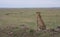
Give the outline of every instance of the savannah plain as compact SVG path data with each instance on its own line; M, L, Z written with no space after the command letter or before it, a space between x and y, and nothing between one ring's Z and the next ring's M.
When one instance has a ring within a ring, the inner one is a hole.
M0 8L0 37L60 37L60 32L56 32L54 35L53 32L45 32L41 31L39 32L35 32L35 31L37 28L36 13L36 12L40 12L43 20L45 24L48 29L56 29L57 26L60 26L60 8ZM25 25L29 27L31 29L29 30L21 29L21 25Z

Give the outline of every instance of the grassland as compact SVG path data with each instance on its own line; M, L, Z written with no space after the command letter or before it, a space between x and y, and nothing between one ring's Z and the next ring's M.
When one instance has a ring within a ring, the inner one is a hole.
M37 9L36 8L34 9L35 8L30 9L26 8L27 9L22 8L24 9L18 9L14 8L16 9L0 9L0 26L5 26L9 24L13 24L18 26L18 25L22 24L26 24L30 26L31 27L32 25L34 29L36 26L36 13L37 11L41 12L41 14L42 18L47 26L47 27L52 28L53 26L53 28L59 25L60 25L60 9L54 8L50 9L52 8L49 9L49 8L44 9L44 8L39 9L41 8ZM7 16L7 14L8 14L8 15Z
M9 8L11 9L7 8L0 8L0 28L4 28L9 25L13 26L18 27L23 24L25 24L29 26L31 28L35 29L37 27L36 18L36 12L41 12L42 19L43 19L45 24L47 27L48 28L57 28L55 27L60 26L60 8Z

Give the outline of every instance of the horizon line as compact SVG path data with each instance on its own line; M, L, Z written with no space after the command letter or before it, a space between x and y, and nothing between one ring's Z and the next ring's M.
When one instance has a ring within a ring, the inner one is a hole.
M60 8L60 7L0 7L1 8Z

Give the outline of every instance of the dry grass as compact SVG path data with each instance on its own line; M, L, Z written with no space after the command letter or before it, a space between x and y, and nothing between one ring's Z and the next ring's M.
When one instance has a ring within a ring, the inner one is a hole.
M36 15L35 14L37 13L34 13L38 11L41 12L41 15L44 21L46 26L48 27L46 28L53 28L53 29L60 25L60 20L59 22L60 18L60 9L55 8L57 9L55 9L51 8L53 9L45 8L47 9L42 8L40 9L0 9L0 37L54 37L52 36L56 37L60 37L60 32L54 32L54 34L53 36L53 32L51 32L45 31L47 32L43 31L36 32L35 28L36 29L37 22L36 24ZM23 30L21 27L21 24L25 24L29 26L29 30L28 27L26 30L23 26Z
M49 29L41 31L37 31L34 29L30 29L28 26L24 25L20 25L19 27L11 26L6 26L6 27L2 29L1 27L0 30L0 37L54 37L52 36L57 37L59 37L60 35L60 28L58 32L56 29L52 30L54 29Z

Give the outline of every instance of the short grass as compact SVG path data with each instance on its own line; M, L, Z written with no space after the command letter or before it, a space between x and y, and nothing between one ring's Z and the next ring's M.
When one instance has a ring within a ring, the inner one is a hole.
M0 26L5 26L9 24L14 24L18 26L18 25L22 24L26 24L30 26L32 28L36 28L37 23L36 22L36 14L37 10L38 12L42 12L41 13L42 18L47 26L47 27L52 28L56 27L56 26L60 25L60 9L54 8L49 8L51 9L47 8L46 9L44 8L40 8L38 9L34 8L30 9L26 8L27 9L21 8L23 9L0 9ZM7 16L7 14L8 14L8 15Z
M0 12L0 28L4 28L9 25L11 25L17 27L23 24L25 24L29 26L30 28L35 29L37 28L36 16L36 12L41 12L41 15L44 22L48 29L49 28L57 28L55 27L60 26L60 9L56 8L17 8L19 9L15 8L11 9L6 8L5 10L4 8L2 9L1 7Z

